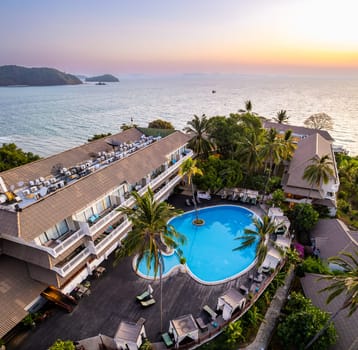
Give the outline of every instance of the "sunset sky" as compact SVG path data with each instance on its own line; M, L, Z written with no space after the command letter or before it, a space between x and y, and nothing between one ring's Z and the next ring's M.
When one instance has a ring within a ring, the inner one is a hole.
M0 0L0 65L13 64L28 66L46 66L77 74L111 73L116 74L144 73L157 74L185 73L312 74L341 74L358 75L358 0L222 0L218 1L202 0L102 0L63 0L59 1L39 0Z

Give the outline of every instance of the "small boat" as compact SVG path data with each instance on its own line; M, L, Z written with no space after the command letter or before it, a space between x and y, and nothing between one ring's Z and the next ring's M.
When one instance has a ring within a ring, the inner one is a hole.
M216 94L216 90L212 90L213 95L215 92Z
M106 83L102 82L97 82L96 85L106 85Z

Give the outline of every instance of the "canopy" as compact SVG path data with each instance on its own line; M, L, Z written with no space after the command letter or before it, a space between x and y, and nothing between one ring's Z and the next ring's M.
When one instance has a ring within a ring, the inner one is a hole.
M229 320L232 316L235 311L239 308L242 309L245 305L246 301L246 297L234 288L231 288L224 294L218 298L218 302L217 307L218 310L222 310L222 316L224 320Z
M191 313L187 315L181 316L177 318L170 321L169 328L169 332L173 333L175 342L177 347L186 337L188 337L194 340L198 340L199 338L199 329Z

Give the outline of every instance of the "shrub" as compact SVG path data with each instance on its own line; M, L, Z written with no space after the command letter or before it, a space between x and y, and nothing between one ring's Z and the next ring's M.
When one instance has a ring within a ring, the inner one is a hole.
M64 341L59 339L48 349L51 350L75 350L75 346L71 340L66 340Z
M304 272L310 273L325 274L331 274L331 272L327 265L323 263L322 259L311 257L307 257L302 263L302 265Z

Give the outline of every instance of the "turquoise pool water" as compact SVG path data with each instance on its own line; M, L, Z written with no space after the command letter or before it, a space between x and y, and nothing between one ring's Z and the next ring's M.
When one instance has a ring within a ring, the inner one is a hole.
M253 228L252 219L256 214L245 208L237 206L224 205L201 209L198 211L199 217L205 220L205 225L201 226L196 226L191 223L195 218L195 211L188 212L171 220L170 224L174 226L177 231L185 235L187 239L186 244L180 247L186 260L187 267L190 273L197 279L204 283L217 283L234 277L250 266L255 261L255 246L250 247L243 250L235 251L232 250L240 245L240 242L234 238L244 235L244 230L247 226ZM167 274L176 266L180 265L178 255L175 253L170 256L164 256L164 266L163 275ZM138 271L144 276L153 277L154 275L153 269L148 271L143 259L139 265Z

